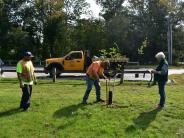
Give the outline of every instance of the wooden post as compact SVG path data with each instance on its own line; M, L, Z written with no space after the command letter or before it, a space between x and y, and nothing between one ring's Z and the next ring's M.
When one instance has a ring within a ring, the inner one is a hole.
M108 83L106 79L106 104L108 104Z
M56 80L56 67L54 67L53 69L52 67L52 72L53 82L57 81Z
M124 65L123 63L121 71L121 75L120 84L123 84L124 82Z

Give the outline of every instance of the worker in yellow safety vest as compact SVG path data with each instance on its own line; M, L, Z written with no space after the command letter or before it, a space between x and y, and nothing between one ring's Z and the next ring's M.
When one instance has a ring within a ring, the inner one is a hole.
M37 84L37 80L34 72L34 67L32 61L30 60L34 57L31 52L25 52L22 60L20 60L17 64L16 70L18 78L20 85L21 90L22 88L22 96L20 106L20 108L24 110L25 112L30 106L30 100L32 92L32 85L35 84L35 85Z

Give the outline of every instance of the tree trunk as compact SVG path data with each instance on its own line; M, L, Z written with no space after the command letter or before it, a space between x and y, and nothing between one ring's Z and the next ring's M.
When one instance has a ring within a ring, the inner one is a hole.
M124 64L121 69L121 75L120 84L123 84L124 82Z

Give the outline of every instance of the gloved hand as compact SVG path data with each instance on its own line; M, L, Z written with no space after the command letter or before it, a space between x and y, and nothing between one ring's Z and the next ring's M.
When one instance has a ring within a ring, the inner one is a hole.
M24 88L24 86L22 82L20 84L20 88Z
M37 80L35 80L34 83L34 85L37 85Z

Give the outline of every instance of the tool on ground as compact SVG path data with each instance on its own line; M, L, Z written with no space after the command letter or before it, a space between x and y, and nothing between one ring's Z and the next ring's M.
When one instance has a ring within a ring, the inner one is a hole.
M113 102L113 94L115 90L115 86L116 74L113 78L113 81L111 81L111 77L110 76L108 80L106 80L106 103L107 105L111 105Z

